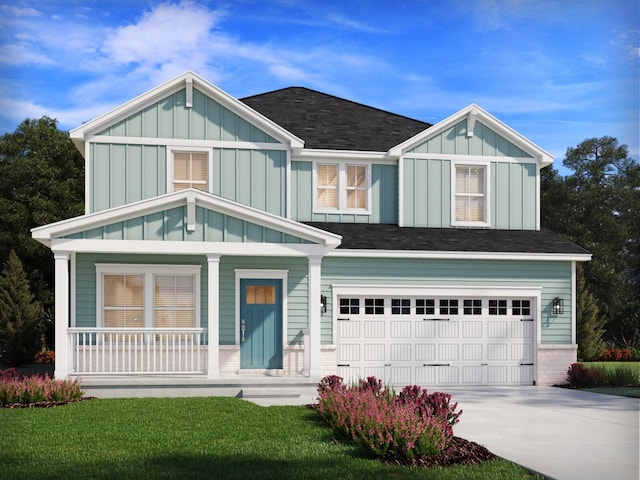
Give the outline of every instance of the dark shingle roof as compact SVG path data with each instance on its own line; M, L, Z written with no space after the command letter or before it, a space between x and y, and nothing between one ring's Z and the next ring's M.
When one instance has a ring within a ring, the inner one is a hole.
M302 87L287 88L240 99L244 103L295 135L305 141L305 148L318 149L371 151L384 152L431 126L427 123Z
M515 253L538 254L542 253L561 254L589 254L588 251L546 229L538 231L526 230L511 230L401 227L389 224L359 224L337 223L304 222L314 227L343 236L339 249L401 250L414 251L476 252L497 253Z

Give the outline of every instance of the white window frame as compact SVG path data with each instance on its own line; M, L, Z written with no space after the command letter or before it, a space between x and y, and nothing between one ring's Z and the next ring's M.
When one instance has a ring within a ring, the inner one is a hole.
M490 176L490 162L476 161L451 161L451 171L450 175L451 179L451 226L483 227L489 227L491 223L490 220L490 195L491 189ZM456 173L457 167L480 167L484 169L484 184L485 188L484 195L484 221L460 221L456 220Z
M141 264L96 264L96 327L104 327L104 275L143 275L144 289L144 328L155 328L154 321L155 300L154 275L194 276L195 288L195 324L193 328L200 328L201 323L200 308L201 274L201 265L163 265Z
M371 181L372 163L369 161L347 160L336 161L330 160L315 160L313 163L312 173L313 179L312 185L313 193L313 212L318 213L341 214L352 214L371 215ZM338 178L337 193L337 208L320 207L318 204L318 172L317 165L336 165ZM352 166L365 167L366 181L366 208L347 208L347 166Z
M167 146L167 153L166 165L167 171L167 192L174 192L174 179L173 175L174 165L174 153L207 153L208 161L207 170L207 192L211 192L212 188L213 174L212 175L213 157L213 152L211 148L184 146Z

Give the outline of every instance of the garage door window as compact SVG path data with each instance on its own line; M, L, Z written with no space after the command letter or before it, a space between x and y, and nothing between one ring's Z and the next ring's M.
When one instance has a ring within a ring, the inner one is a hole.
M409 315L411 312L411 299L392 299L392 314L397 315Z
M383 315L384 313L384 298L365 298L365 314L370 315L370 314Z
M463 309L464 315L482 315L482 299L464 299L463 302L464 307Z
M435 299L416 299L416 315L435 315Z
M507 299L489 299L489 315L507 315Z
M512 315L518 315L527 316L531 314L530 300L512 300Z
M352 314L356 315L359 314L360 306L360 300L357 298L340 298L340 314Z
M458 314L458 299L441 299L439 303L440 305L440 314L449 315L447 314L454 315Z

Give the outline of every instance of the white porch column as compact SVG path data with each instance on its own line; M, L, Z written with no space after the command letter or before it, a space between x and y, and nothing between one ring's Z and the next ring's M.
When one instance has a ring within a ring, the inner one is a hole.
M318 256L308 256L309 267L308 274L308 293L309 297L308 301L309 309L309 345L305 345L305 350L309 348L309 377L320 379L321 373L321 367L320 363L321 353L321 305L320 301L321 291L321 267L322 257Z
M68 252L54 252L54 266L55 272L54 281L55 295L54 293L55 307L55 351L56 357L55 362L54 377L57 379L66 379L69 375L69 362L71 355L68 332L69 322L69 260L70 256Z
M215 378L219 377L219 271L220 255L214 254L207 254L208 272L208 307L207 311L208 315L208 359L207 378Z

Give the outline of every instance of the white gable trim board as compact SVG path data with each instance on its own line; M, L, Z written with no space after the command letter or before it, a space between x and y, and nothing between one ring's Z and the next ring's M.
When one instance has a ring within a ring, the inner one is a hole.
M449 287L350 285L332 285L334 311L333 316L337 373L349 382L372 375L396 387L413 384L426 385L531 385L535 383L537 348L540 336L541 288L489 287Z

